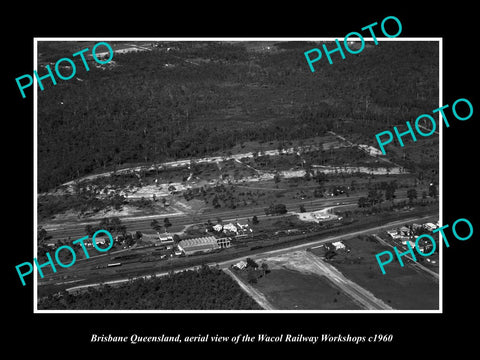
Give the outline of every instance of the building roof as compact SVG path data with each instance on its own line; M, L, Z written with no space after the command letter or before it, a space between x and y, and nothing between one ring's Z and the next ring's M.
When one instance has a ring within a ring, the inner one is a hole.
M237 232L238 230L236 226L234 224L230 223L223 226L223 228L224 232L226 230L234 232Z
M173 241L173 237L170 235L166 235L166 234L164 235L160 235L158 236L160 241L163 242L169 242Z
M242 260L237 263L232 266L239 268L240 269L244 269L247 265L247 263L243 260Z
M220 246L217 242L217 238L213 236L208 236L210 237L205 237L181 240L178 245L182 249L187 253L192 253L198 251L203 251L212 250L220 248Z
M336 249L345 248L345 245L340 241L336 242L333 242L332 245L335 246Z

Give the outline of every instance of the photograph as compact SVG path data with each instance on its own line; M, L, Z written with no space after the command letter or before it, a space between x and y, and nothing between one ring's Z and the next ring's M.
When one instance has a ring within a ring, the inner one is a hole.
M6 16L18 19L16 27L5 24L5 121L3 142L4 248L6 353L41 358L55 352L68 353L75 349L89 357L190 356L214 358L229 356L290 356L381 358L403 352L415 357L437 357L452 349L474 350L477 332L466 327L475 317L479 233L476 164L479 107L475 31L476 11L462 2L436 7L405 3L380 5L299 3L263 8L244 3L222 9L204 4L168 4L123 6L119 4L85 4L72 9L52 3L42 11L19 4L5 10Z
M118 310L123 311L267 311L282 312L441 311L440 242L440 179L439 122L441 67L441 39L371 38L351 37L341 42L329 39L246 38L242 39L35 39L39 87L36 91L36 262L43 264L36 279L36 311ZM33 281L33 274L21 278ZM25 265L18 274L28 272Z

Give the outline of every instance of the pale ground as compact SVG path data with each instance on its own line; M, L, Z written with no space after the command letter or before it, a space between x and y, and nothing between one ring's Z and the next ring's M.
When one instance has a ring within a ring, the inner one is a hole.
M189 184L181 183L161 183L128 189L119 191L108 186L106 187L109 193L115 192L129 199L143 199L152 200L154 194L157 199L164 198L172 199L171 193L168 189L173 186L176 191L183 191L190 188L200 186L206 182L198 183L194 181ZM366 167L331 166L312 165L314 171L325 173L353 173L357 172L377 175L406 173L402 167L378 167L372 168ZM258 170L248 166L257 172L255 175L233 180L212 180L207 183L212 186L216 183L231 183L236 184L272 181L277 172ZM119 211L109 209L83 218L93 219L116 216L120 217L145 215L145 211L126 205ZM226 156L216 156L193 159L197 163L219 163L233 159L240 163L242 158L253 158L253 152L248 152ZM300 146L281 150L276 149L262 151L261 154L272 156L284 154L302 153L319 150L319 146L314 145ZM176 201L166 212L194 213L201 210L204 205L191 202ZM336 219L336 215L330 213L326 209L318 212L298 214L299 218L304 221L322 221ZM342 142L336 140L322 144L321 149L332 149L356 145L335 134ZM190 168L191 160L180 160L155 165L159 168ZM278 172L281 177L286 179L293 178L299 178L305 176L305 170L287 170ZM79 218L77 213L67 212L56 216L56 220L73 220ZM53 195L61 195L67 192L72 192L73 181L65 184L66 190L57 190L49 193ZM374 148L363 145L358 145L374 157L378 156ZM142 170L147 167L134 167L132 168L118 170L117 173ZM79 181L110 175L109 173L97 174L84 177ZM153 164L148 170L155 170Z
M288 269L301 272L306 274L323 275L318 269L305 255L305 251L301 250L276 256L272 256L261 260L262 262L266 262L270 269Z
M338 216L330 212L333 207L329 207L318 211L300 213L296 212L294 214L298 216L300 220L310 222L317 222L334 220L338 219Z
M191 160L186 159L184 160L172 161L154 165L150 167L141 166L118 170L117 173L133 171L139 171L143 169L150 170L155 170L155 167L162 168L177 168L190 167ZM315 145L307 145L309 146L287 148L282 150L275 149L262 151L258 152L262 155L274 156L282 154L299 154L313 151L317 151L321 148ZM193 159L197 163L217 163L230 160L240 161L244 158L251 158L254 156L253 152L248 152L224 156L215 156ZM354 172L377 173L372 169L365 167L342 167L320 166L315 166L322 171L329 172ZM326 150L352 146L358 146L352 143L347 144L335 141L322 144L321 149ZM357 145L366 151L372 156L377 156L378 154L375 149L366 145ZM293 172L286 171L284 175L287 177L302 176L305 174L303 171ZM84 177L79 181L104 176L108 176L110 172L97 174ZM392 168L389 173L401 173L404 169L398 169ZM261 172L265 174L264 180L270 180L270 172ZM387 169L383 168L383 170L378 170L378 174L385 174ZM69 185L73 184L73 181L63 184ZM162 187L169 184L161 184ZM340 137L343 141L346 139Z

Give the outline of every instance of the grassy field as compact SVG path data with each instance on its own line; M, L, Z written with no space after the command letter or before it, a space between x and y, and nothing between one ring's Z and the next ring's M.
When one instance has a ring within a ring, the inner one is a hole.
M271 304L278 309L285 310L344 310L361 309L352 300L333 286L330 283L325 277L311 274L307 274L287 269L273 269L265 277L259 278L254 287L264 294Z
M395 260L391 263L385 266L386 275L383 275L377 262L375 255L380 252L390 249L367 237L358 237L344 241L349 246L351 250L348 254L338 255L329 261L348 278L371 292L378 298L383 300L395 309L408 310L434 310L439 308L439 284L434 282L430 276L418 271L407 265L403 267ZM317 250L316 254L321 254ZM404 259L404 263L408 262Z

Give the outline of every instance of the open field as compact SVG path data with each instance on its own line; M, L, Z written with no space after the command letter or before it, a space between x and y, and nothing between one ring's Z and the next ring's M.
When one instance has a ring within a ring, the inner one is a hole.
M263 258L259 261L268 265L269 269L277 269L294 271L308 276L312 275L317 279L318 285L315 281L307 282L297 279L297 282L293 281L290 285L287 284L286 290L293 290L302 294L301 298L314 309L319 310L329 309L332 305L332 301L335 308L339 305L341 309L346 309L353 310L357 309L368 310L391 310L392 308L369 292L343 276L337 269L305 250L295 250L297 251L288 252ZM280 284L268 283L268 273L260 278L263 284L266 286L265 291L275 297L277 293L276 286L283 288ZM313 289L321 290L323 295L341 294L349 300L338 304L338 299L330 297L324 297L310 291ZM291 306L299 306L295 303L290 303ZM329 289L322 289L326 284Z
M343 241L352 250L348 253L335 255L329 262L350 279L371 292L377 297L383 300L395 309L410 310L434 310L439 308L439 284L434 281L431 276L418 271L407 265L403 267L395 260L384 268L387 274L383 275L378 265L375 255L380 252L392 249L381 244L369 237L356 237ZM314 254L321 255L322 251L318 249L313 251Z
M347 310L360 309L360 307L342 292L333 286L325 277L301 272L289 269L279 269L272 269L265 277L260 278L254 286L257 289L274 305L276 309L285 310Z

